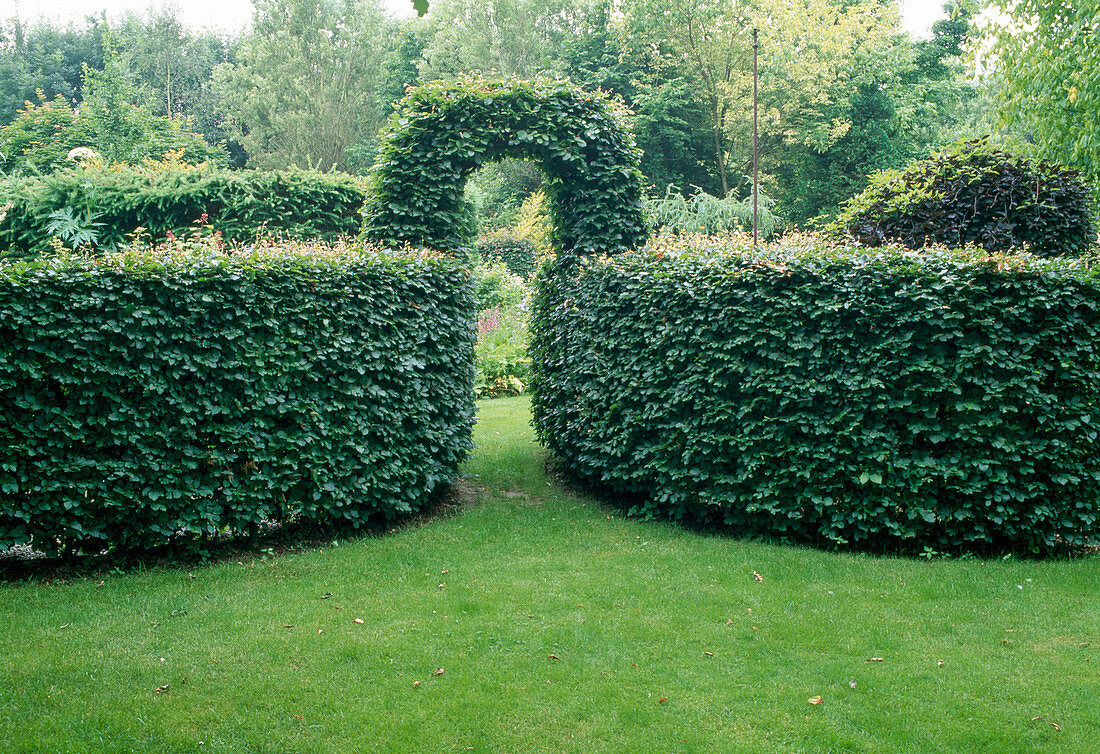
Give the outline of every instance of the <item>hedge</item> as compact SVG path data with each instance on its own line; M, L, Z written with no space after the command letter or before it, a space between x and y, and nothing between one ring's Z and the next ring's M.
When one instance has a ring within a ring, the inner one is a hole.
M467 178L484 163L509 157L535 160L545 173L554 248L568 257L597 253L612 253L642 244L649 233L643 214L642 177L638 167L640 153L604 94L583 91L567 82L543 79L530 81L469 78L453 81L437 81L411 88L382 134L378 159L370 175L368 197L364 207L364 234L368 239L385 244L412 243L463 255L473 243L472 215L462 197Z
M154 242L163 240L170 231L179 237L193 231L205 213L212 231L220 231L225 242L252 241L260 233L279 238L333 242L342 236L353 237L360 231L360 211L365 198L364 187L352 176L292 170L278 172L225 170L202 167L159 169L113 167L78 169L34 177L16 177L0 182L0 205L12 205L0 222L0 257L32 257L50 250L49 214L66 208L79 217L98 223L96 249L117 249L137 227L144 228Z
M454 471L471 446L474 318L468 271L435 253L392 253L366 249L273 248L241 257L215 254L66 257L0 267L0 550L28 542L45 551L96 552L106 547L143 548L293 519L359 525L417 510Z
M954 552L1004 548L1043 552L1099 542L1100 276L1088 263L961 251L914 252L836 248L808 240L754 252L738 242L697 240L661 242L642 252L588 260L575 278L550 265L541 271L533 313L533 409L537 436L560 458L566 472L632 504L634 512L704 522L744 534L883 550Z

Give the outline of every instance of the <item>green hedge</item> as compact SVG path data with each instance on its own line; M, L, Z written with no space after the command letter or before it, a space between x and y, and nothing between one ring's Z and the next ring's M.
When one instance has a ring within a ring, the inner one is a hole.
M410 89L382 135L378 159L369 177L370 191L364 207L364 236L382 244L412 243L464 255L473 241L472 213L462 197L467 178L484 163L509 157L536 161L545 174L553 243L558 252L568 256L616 252L642 244L648 235L642 208L642 177L638 168L639 150L605 94L586 92L566 82L554 80L496 80L471 77L455 81L435 81Z
M12 205L0 224L0 257L30 257L50 250L48 228L51 213L67 209L85 220L91 215L96 224L97 249L114 249L127 241L127 235L142 226L156 242L164 239L169 231L180 237L194 230L204 212L213 231L220 231L225 242L252 241L261 232L271 237L332 242L342 236L353 237L360 232L360 212L366 195L363 186L351 176L301 171L234 171L201 167L184 167L162 170L114 167L78 169L36 177L19 177L0 182L0 205Z
M94 552L106 546L137 548L294 518L358 525L416 510L455 471L471 444L474 316L468 273L452 260L433 253L401 254L362 249L324 250L299 247L238 256L217 255L66 257L0 267L0 550L29 541L45 551Z
M575 279L550 266L541 270L534 308L532 341L534 413L537 434L574 476L634 503L634 511L719 524L736 532L879 549L954 551L1013 548L1043 551L1098 541L1100 383L1100 274L1084 262L942 251L919 254L894 250L830 249L811 241L755 252L737 243L699 240L660 243L646 251L587 261Z

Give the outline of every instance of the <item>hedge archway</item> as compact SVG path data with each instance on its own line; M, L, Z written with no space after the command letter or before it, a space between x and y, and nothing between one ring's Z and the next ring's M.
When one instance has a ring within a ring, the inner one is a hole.
M616 252L641 245L648 234L642 211L642 180L638 165L639 151L601 94L585 92L566 82L465 79L457 81L437 81L411 89L383 134L378 160L373 168L364 213L364 235L374 242L389 244L408 242L455 253L468 245L473 232L462 195L467 178L484 163L511 157L536 161L546 175L553 242L559 251L571 256Z

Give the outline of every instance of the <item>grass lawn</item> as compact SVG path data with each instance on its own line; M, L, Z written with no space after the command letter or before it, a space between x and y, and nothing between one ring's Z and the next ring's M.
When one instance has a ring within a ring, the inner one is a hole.
M1054 562L890 559L748 543L630 519L564 491L543 474L543 455L533 442L525 398L482 403L475 454L465 471L478 499L452 515L383 535L343 541L318 549L182 568L161 568L47 583L40 579L0 583L0 751L633 751L1097 751L1100 734L1100 557Z

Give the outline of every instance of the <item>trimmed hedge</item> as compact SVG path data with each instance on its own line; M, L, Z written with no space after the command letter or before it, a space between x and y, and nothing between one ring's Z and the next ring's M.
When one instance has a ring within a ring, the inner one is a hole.
M116 167L79 169L35 177L12 178L0 183L0 205L12 205L0 223L0 257L31 257L50 251L48 226L51 212L67 208L84 217L93 212L98 223L96 249L116 249L139 227L145 228L154 243L163 240L169 232L181 237L194 229L205 212L212 230L219 231L226 242L253 241L260 231L271 237L332 242L341 237L354 237L360 230L360 212L366 195L363 186L352 176L292 170L275 172L226 170L203 167L184 167L161 170Z
M1097 542L1100 537L1100 440L1100 274L1086 263L960 251L911 252L842 248L830 249L812 240L759 251L733 241L677 240L655 245L645 252L588 260L575 278L550 265L541 270L534 308L532 341L534 418L537 435L578 479L635 503L633 511L718 524L740 533L878 549L954 551L1012 548L1042 551Z
M484 163L509 157L535 160L545 173L554 246L567 257L616 252L643 244L648 234L642 207L643 192L638 149L604 94L586 92L564 81L541 79L529 81L468 78L455 81L436 81L410 89L382 135L378 159L369 177L370 192L364 207L364 236L382 244L413 243L462 255L473 243L472 215L462 196L467 178Z
M62 257L0 267L0 550L28 541L44 551L97 552L107 546L142 548L228 530L248 531L263 523L299 519L359 525L417 510L454 471L471 446L474 316L469 273L452 260L434 253L397 253L358 248L327 250L298 247L236 255Z
M1078 172L1003 151L990 144L985 138L960 144L911 163L903 171L887 171L874 175L867 190L849 200L829 229L835 234L872 247L898 241L913 249L936 244L954 246L974 244L991 251L1007 251L1028 245L1030 252L1045 256L1083 256L1096 241L1096 229L1091 210L1089 190Z

